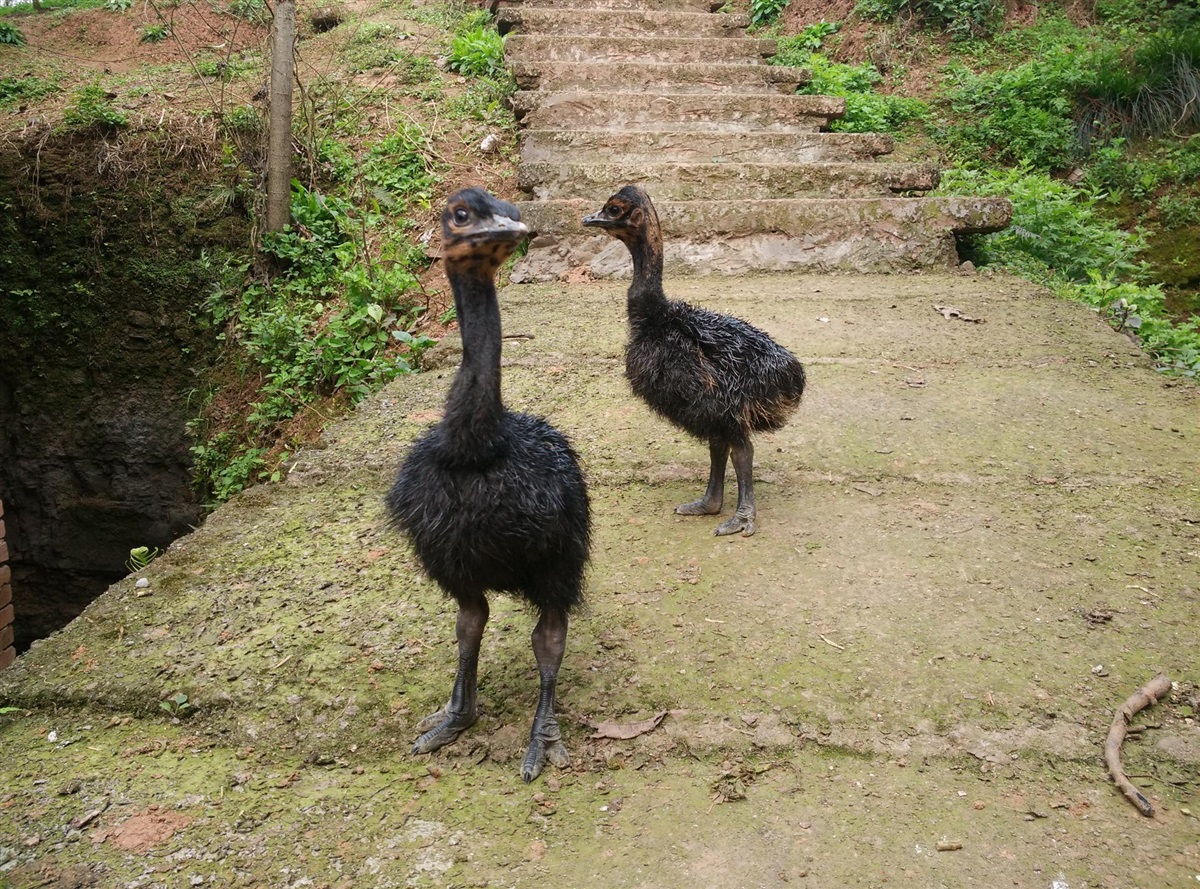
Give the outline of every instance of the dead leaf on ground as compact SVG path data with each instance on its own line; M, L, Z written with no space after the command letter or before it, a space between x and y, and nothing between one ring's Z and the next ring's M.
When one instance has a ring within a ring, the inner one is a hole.
M618 723L612 722L588 723L594 730L592 738L596 739L601 738L620 740L628 740L650 732L658 726L666 715L668 711L660 711L648 719L632 723Z
M934 305L934 309L941 314L945 319L950 320L956 318L969 323L984 323L984 319L968 316L959 309L954 307Z

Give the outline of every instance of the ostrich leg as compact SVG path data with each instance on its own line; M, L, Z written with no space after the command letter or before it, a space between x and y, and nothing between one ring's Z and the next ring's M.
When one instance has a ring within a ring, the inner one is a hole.
M718 536L725 536L740 532L745 536L754 535L756 528L756 509L753 485L753 444L747 440L743 445L732 445L732 460L737 478L738 492L738 501L735 514L726 522L718 526L714 533Z
M482 637L489 615L489 608L486 597L482 594L460 600L456 626L456 633L459 651L459 664L450 699L442 709L424 718L416 727L422 733L412 748L412 754L429 753L456 740L461 733L475 723L478 715L476 693L478 659Z
M569 764L569 755L561 737L561 732L554 712L557 675L564 653L569 619L565 610L548 608L543 611L531 636L540 679L539 699L530 734L530 742L522 764L522 777L527 784L540 774L546 761L562 769Z
M681 515L714 515L719 514L723 505L725 471L730 451L730 445L724 441L716 439L710 441L710 474L706 492L701 500L678 506L674 512Z

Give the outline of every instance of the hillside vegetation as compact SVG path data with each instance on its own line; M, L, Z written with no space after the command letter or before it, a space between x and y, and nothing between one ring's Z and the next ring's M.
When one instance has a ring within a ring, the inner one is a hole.
M106 181L119 188L134 175L154 176L157 155L184 146L196 159L198 193L189 210L201 226L229 216L249 219L255 232L244 251L207 251L201 258L212 287L193 317L223 344L221 361L202 376L193 395L196 485L214 501L221 501L254 482L275 477L295 446L311 439L326 421L395 376L411 372L454 312L435 264L438 205L447 193L468 184L484 184L504 194L511 176L516 124L504 101L514 86L503 65L503 44L487 13L468 3L418 5L408 2L299 8L292 223L282 233L261 233L265 179L265 68L268 10L262 0L138 4L109 0L102 5L19 6L1 11L0 113L4 113L3 142L25 163L19 175L37 188L39 148L48 142L76 143L118 159ZM8 294L6 299L34 301L37 294Z

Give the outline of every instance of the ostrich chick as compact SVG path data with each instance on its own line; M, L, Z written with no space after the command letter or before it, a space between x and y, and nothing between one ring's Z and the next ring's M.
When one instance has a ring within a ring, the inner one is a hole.
M676 507L680 515L717 515L723 510L725 467L731 455L739 489L736 514L716 528L715 535L752 534L756 531L756 509L753 485L753 432L780 429L799 405L806 382L802 363L762 331L741 320L666 297L662 286L663 246L659 220L648 194L631 184L610 197L601 210L583 219L583 225L600 228L626 244L633 258L633 278L627 297L629 336L626 352L626 375L633 390L651 409L688 433L709 443L711 466L706 492L700 500Z
M443 255L454 298L463 344L463 359L447 397L444 418L415 441L386 500L392 520L409 536L428 574L457 602L458 670L448 703L419 723L413 754L428 753L456 740L477 718L477 668L482 636L489 616L488 589L523 597L539 614L531 639L540 678L540 695L521 772L526 783L538 775L547 760L562 768L570 762L555 715L556 679L565 649L569 612L579 603L590 542L589 501L575 452L563 434L539 417L507 411L501 401L501 325L494 276L527 232L516 207L475 187L452 194L442 215Z

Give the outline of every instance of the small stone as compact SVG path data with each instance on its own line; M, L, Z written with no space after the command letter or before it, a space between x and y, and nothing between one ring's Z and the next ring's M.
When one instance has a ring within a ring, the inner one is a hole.
M490 134L481 141L479 147L480 151L486 154L494 153L499 150L501 142L500 138L495 134Z
M141 589L146 589L150 587L150 582L148 578L142 577L137 580L135 584L136 588Z

